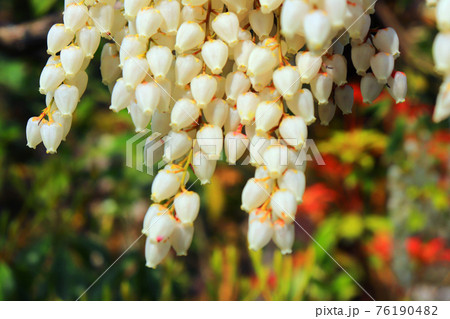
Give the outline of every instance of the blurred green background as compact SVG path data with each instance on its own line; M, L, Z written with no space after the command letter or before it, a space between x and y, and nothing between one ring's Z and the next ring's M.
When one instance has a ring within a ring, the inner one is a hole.
M88 88L77 109L69 136L54 156L48 156L41 145L34 151L26 147L25 126L28 118L39 114L44 107L44 97L38 93L39 74L46 61L46 33L52 24L62 20L62 0L0 0L0 300L75 300L139 237L144 214L149 204L151 176L125 166L125 143L135 132L126 111L114 115L109 109L109 91L101 84L98 55L90 65ZM432 11L424 8L424 1L380 1L372 23L374 27L393 26L400 36L402 55L395 66L408 75L409 99L397 106L385 92L372 107L361 103L357 78L350 79L355 83L356 104L352 115L344 117L339 111L329 128L314 124L310 132L326 162L325 166L309 165L307 169L307 190L296 220L377 300L450 300L449 260L450 142L449 121L433 125L430 116L441 79L433 73L431 47L436 31ZM189 256L175 258L172 254L155 271L145 268L143 237L80 299L85 300L369 300L369 298L333 260L300 229L296 229L296 240L292 256L282 256L272 243L259 253L250 253L246 246L247 215L240 210L240 194L247 178L254 173L251 167L228 167L223 163L218 166L212 185L201 187L197 184L192 188L201 194L202 206Z

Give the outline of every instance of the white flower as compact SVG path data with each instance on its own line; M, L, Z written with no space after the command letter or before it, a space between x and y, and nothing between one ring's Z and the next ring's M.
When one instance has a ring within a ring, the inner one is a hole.
M224 143L225 153L227 158L227 162L232 165L235 165L237 160L241 158L247 148L249 144L249 140L247 136L239 132L228 132L224 139Z
M333 85L333 79L326 73L319 73L311 82L311 90L314 96L317 100L319 105L328 103L328 100L331 94L332 89Z
M176 102L172 110L171 115L171 120L170 125L174 131L179 131L193 124L197 120L200 115L200 111L195 101L190 99L182 98Z
M175 69L176 85L180 86L184 86L190 83L193 78L197 76L200 72L202 68L202 62L197 58L193 55L179 55L176 60L175 65Z
M281 118L283 111L282 105L278 102L268 101L264 101L259 103L255 113L255 123L257 132L267 132L276 126L277 126Z
M443 83L441 86L439 93L437 98L436 105L433 115L433 121L437 123L445 119L450 116L450 84L448 83Z
M305 175L302 171L294 169L287 169L277 180L278 187L281 189L286 189L292 192L295 196L297 202L301 203L305 189L306 185Z
M139 35L144 37L149 38L156 34L162 23L163 19L159 11L154 8L149 7L145 7L140 10L137 14L136 21L136 28Z
M152 268L156 268L157 265L161 263L164 258L166 257L169 252L171 245L169 241L162 242L156 243L151 242L149 236L146 241L145 248L146 267Z
M161 31L170 36L175 35L177 31L180 20L181 8L179 1L167 0L163 0L159 1L155 7L155 9L159 10L163 18L163 22L161 26Z
M270 214L268 211L260 209L256 209L251 211L249 215L248 241L248 245L250 250L258 251L269 243L272 237L273 233L273 226L270 218Z
M33 117L28 120L26 127L27 146L31 148L35 149L37 145L41 143L42 139L41 135L40 130L42 123L39 117Z
M283 2L283 0L260 0L261 7L261 11L266 14L271 12L278 8Z
M439 30L445 32L450 31L450 1L448 0L440 0L437 4L436 11L436 17L437 23Z
M175 172L171 172L165 169L159 171L155 177L152 184L151 191L151 198L154 202L158 203L166 199L173 197L178 191L180 187L181 183L181 179Z
M47 36L47 45L48 49L47 52L52 55L54 55L60 51L65 47L70 44L74 37L74 33L71 31L65 28L64 24L54 24L50 29Z
M371 57L370 61L371 67L374 74L380 84L385 84L392 73L394 68L394 59L392 55L384 52L381 52Z
M281 23L281 33L286 37L293 36L296 34L304 35L304 29L303 24L305 15L310 11L310 5L308 1L302 0L285 0L282 6L281 11L280 17Z
M277 178L287 169L288 165L288 149L285 145L277 144L275 145L271 145L267 147L263 154L264 165L267 167L270 178Z
M301 149L306 141L308 134L307 125L305 121L302 117L298 116L285 116L282 120L279 126L279 131L281 136L287 144L293 147L297 150Z
M101 60L100 69L102 78L102 82L107 85L111 85L119 78L121 74L121 70L119 66L120 62L119 56L117 51L115 45L111 43L106 43L103 47L101 54Z
M259 75L251 75L249 76L252 86L255 91L259 92L266 88L266 87L272 80L273 70L271 70L267 72Z
M171 119L170 118L170 113L163 113L157 110L155 110L152 117L151 124L151 131L154 133L158 133L164 136L168 134L171 128L170 127L170 123Z
M62 66L66 74L66 77L72 77L80 71L85 56L82 50L79 46L71 45L61 50L60 57Z
M173 216L167 210L160 214L158 213L152 220L151 226L148 230L148 237L152 243L157 243L167 240L170 236L175 228L176 222Z
M139 56L145 54L147 50L147 45L143 38L136 35L127 35L122 41L120 47L119 55L120 61L120 65L121 67L127 58Z
M241 198L242 200L241 209L245 211L249 212L256 208L260 207L269 197L271 192L271 187L267 182L255 179L256 178L250 178L247 182L243 189Z
M407 80L406 75L402 72L395 72L388 80L387 90L395 101L397 102L395 103L400 103L404 102L406 97L407 91Z
M274 16L272 12L268 13L263 13L260 9L251 10L248 17L250 25L252 29L260 39L263 39L269 36L269 35L272 30L274 23Z
M296 56L296 64L300 77L301 82L307 84L316 76L320 69L322 64L322 58L313 54L312 52L305 51L300 51Z
M149 82L143 82L136 86L135 95L137 104L141 109L142 112L152 114L156 109L160 99L161 94L160 93L160 89L154 81Z
M266 133L257 133L251 138L250 143L250 150L249 148L250 156L250 164L254 166L259 166L264 164L264 162L263 155L268 146L272 144L273 138Z
M229 109L228 116L225 122L224 127L224 132L227 133L231 131L235 131L238 127L240 124L240 117L238 112L235 107L230 106Z
M159 204L152 204L148 209L144 217L142 232L144 234L148 236L150 228L151 228L157 219L157 217L168 212L168 208Z
M290 223L286 223L282 220L278 220L273 223L273 236L272 238L274 242L281 251L283 255L292 253L292 247L294 242L295 236L295 229L294 224Z
M314 51L318 51L322 49L326 46L330 39L331 26L330 21L325 11L316 10L312 12L307 14L304 19L304 31L307 44L309 50Z
M290 110L295 114L293 115L299 116L303 118L307 125L314 123L316 119L314 115L314 102L312 93L307 89L302 89L296 93L293 98L287 101L287 105Z
M343 85L345 86L337 87L335 90L335 95L334 93L335 101L336 105L340 108L344 115L347 114L351 114L354 101L354 93L353 88L349 85Z
M210 159L214 160L218 160L222 151L223 147L223 133L221 128L217 125L213 125L205 124L197 133L196 137L198 137L196 141L200 148L203 153Z
M106 37L110 33L112 33L113 26L118 25L120 26L115 16L114 4L109 4L98 2L89 8L88 14L94 25L98 30L101 34L101 35ZM122 17L122 14L119 15Z
M161 78L156 80L155 81L160 89L160 98L159 102L157 106L157 109L162 112L169 112L169 108L172 101L173 101L171 96L172 92L172 82L169 80L165 78Z
M335 83L339 86L341 86L347 83L347 62L344 56L343 56L339 54L335 54L330 57L326 58L324 62L327 74L331 76L334 82Z
M205 32L201 26L198 23L190 21L182 23L177 32L176 39L175 50L179 53L183 53L201 46L204 41L205 36Z
M197 76L191 80L191 90L193 97L196 101L199 107L202 108L206 105L211 102L217 89L217 83L216 79L212 76L207 74L202 74Z
M227 96L227 102L233 105L235 104L238 97L241 93L245 93L250 89L251 83L249 79L243 72L239 71L234 71L236 72L229 73L226 78L225 88L225 92Z
M209 0L185 1L182 1L183 7L181 11L181 18L182 22L191 21L202 21L206 20L207 10L201 6L203 5L196 5L198 4L193 5L192 3L201 2L206 2Z
M329 16L330 22L333 28L334 29L338 30L344 27L344 21L346 13L347 7L347 0L324 0L324 8L326 12L327 12Z
M335 114L336 109L336 105L333 102L329 101L328 103L319 105L318 109L319 117L321 121L321 125L328 126Z
M46 65L43 69L40 76L40 85L39 92L42 94L46 94L55 90L63 81L65 77L65 72L60 63L56 64Z
M364 103L370 104L371 103L379 96L383 88L383 84L379 83L375 77L372 73L367 73L361 80L361 84L360 86L363 99Z
M231 12L227 12L225 13L221 13L213 20L211 24L212 28L219 38L225 42L231 47L237 44L238 40L239 28L239 22L238 18L235 13Z
M229 106L224 100L219 98L215 98L208 104L203 108L203 114L208 124L215 125L219 127L223 127L225 123L228 116L229 110Z
M444 74L450 74L450 32L444 33L441 32L436 35L433 45L433 55L436 69L439 73Z
M233 50L233 54L236 66L237 66L237 70L244 72L248 71L247 70L249 57L251 53L256 46L256 45L253 41L249 40L242 40L235 46Z
M200 151L198 151L193 155L192 166L195 174L198 178L200 181L202 185L209 183L214 173L216 166L216 160L211 160L204 154Z
M74 111L78 103L79 99L79 92L77 87L63 84L56 89L54 94L54 98L56 105L61 112L63 116L71 115Z
M65 115L64 117L60 111L55 111L52 115L53 120L57 123L58 123L62 126L63 132L62 137L62 141L65 141L68 134L70 130L72 122L72 116L70 115Z
M130 89L128 86L127 87L123 78L122 78L118 80L117 80L115 85L112 91L111 100L111 104L110 109L114 111L114 112L118 112L123 109L127 108L131 103L131 102L134 97L134 90Z
M192 146L192 140L186 132L182 131L178 132L170 131L167 136L164 143L164 154L163 158L166 162L170 162L178 159L182 157L187 153L188 153Z
M149 65L146 58L143 55L138 57L130 57L125 60L123 67L123 79L127 87L131 89L135 89L137 85L143 81L147 75L149 70Z
M192 224L184 224L178 222L175 227L170 237L170 242L175 251L178 256L186 256L189 248L191 244L193 238L194 228Z
M376 35L373 38L373 44L379 51L391 54L395 58L400 55L399 46L399 39L396 31L392 28L389 27L384 29L378 30Z
M63 134L63 129L61 124L54 122L43 121L42 125L40 127L40 134L42 138L43 143L46 148L46 152L49 154L53 154L57 152L57 148L58 148L62 140Z
M81 2L77 3L70 3L65 9L63 17L65 28L74 33L80 29L86 24L88 17L88 10L86 6Z
M177 218L183 223L193 223L197 217L199 212L200 206L200 198L198 194L194 192L190 191L184 191L179 193L175 196L174 205Z
M291 191L287 190L276 190L272 195L270 201L270 206L272 209L272 213L275 218L280 218L286 223L290 224L294 222L297 209L297 202L295 196Z
M256 76L264 74L271 71L275 68L278 63L278 58L272 50L271 48L266 47L262 47L256 46L252 51L249 56L248 63L247 74L250 76Z
M228 59L228 47L223 41L219 40L209 40L204 43L201 50L201 54L204 61L213 74L220 74Z
M124 15L127 19L131 20L135 18L139 11L141 9L147 6L150 2L150 0L124 0Z
M90 59L93 58L94 54L97 50L101 39L99 31L96 27L89 26L85 26L78 32L77 39L78 42L80 47L84 53L86 57Z
M156 79L160 79L165 78L172 64L173 60L173 56L171 51L168 47L162 46L152 46L146 54L147 61L150 69Z
M363 76L367 73L366 72L370 66L370 62L371 58L375 55L375 49L370 43L366 42L362 44L352 44L351 55L352 61L358 75Z
M244 125L251 124L254 120L257 107L261 100L258 95L252 92L246 92L239 95L237 99L236 106L238 112L240 117L240 122Z
M145 130L150 122L152 115L152 114L147 112L143 112L141 108L134 102L132 102L129 107L129 110L131 118L135 126L135 132L141 132Z
M79 96L81 97L84 93L87 87L88 81L88 76L86 72L84 71L79 71L74 77L67 79L64 80L65 84L75 86L78 88Z
M300 80L300 76L298 72L295 67L289 66L283 66L274 71L273 76L273 82L275 86L278 91L286 100L290 100L298 90L301 83Z

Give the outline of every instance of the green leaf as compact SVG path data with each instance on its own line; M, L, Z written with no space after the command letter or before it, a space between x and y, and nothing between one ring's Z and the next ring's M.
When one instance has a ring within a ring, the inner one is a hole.
M38 16L42 15L46 13L53 7L57 0L30 0L30 2L33 12L36 15L34 16Z

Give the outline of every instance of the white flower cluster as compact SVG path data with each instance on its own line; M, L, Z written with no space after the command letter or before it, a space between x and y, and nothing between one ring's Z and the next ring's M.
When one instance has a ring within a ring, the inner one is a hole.
M104 82L111 90L111 109L115 112L127 109L138 133L149 127L162 135L163 153L160 158L167 164L154 178L151 197L155 204L151 205L145 218L143 233L147 235L146 255L148 267L154 267L163 260L172 245L178 255L185 255L193 236L193 222L198 214L200 205L199 196L185 188L190 164L202 185L210 181L223 150L228 163L234 165L249 148L251 164L256 167L255 177L248 181L242 193L242 209L249 213L249 249L260 249L272 239L283 253L291 253L294 237L293 221L305 188L304 162L298 160L308 135L307 126L315 122L315 100L321 124L328 125L334 116L337 107L345 114L352 113L353 89L347 82L347 61L343 54L346 45L351 44L351 60L362 80L361 89L365 102L371 103L385 86L397 102L404 101L406 93L406 75L394 71L394 61L399 55L399 41L394 29L370 30L374 0L122 0L86 0L81 2L66 0L64 23L53 26L48 34L48 51L51 56L41 75L41 93L46 94L47 107L40 116L30 119L27 126L28 145L34 148L42 140L49 153L53 153L69 130L72 115L87 83L85 69L97 48L101 36L113 41L104 45L101 54L101 74Z
M439 122L449 117L450 115L450 0L427 0L427 4L430 6L436 6L436 15L437 25L439 32L435 38L433 46L433 56L434 58L436 71L444 77L444 80L439 91L433 116L434 122Z

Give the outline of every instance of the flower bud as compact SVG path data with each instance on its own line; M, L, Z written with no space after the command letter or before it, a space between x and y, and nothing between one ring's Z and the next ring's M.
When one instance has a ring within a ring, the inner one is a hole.
M272 30L274 23L274 16L272 12L268 13L263 13L260 9L256 9L249 12L249 19L250 25L252 29L260 39L263 39L269 36L269 35Z
M48 48L47 53L53 55L54 55L60 51L65 47L70 44L74 37L74 33L71 31L65 28L64 24L54 24L50 29L47 36L47 46Z
M265 210L260 209L256 209L251 211L249 215L248 241L249 249L256 251L258 251L269 243L272 237L273 233L273 227L272 223L270 219L270 212Z
M223 147L223 133L220 127L214 125L210 125L206 124L198 131L196 136L197 138L197 142L202 152L210 159L214 160L218 160L222 151Z
M347 83L347 62L344 56L337 54L335 54L330 57L326 59L325 60L324 62L327 74L330 75L334 82L335 83L339 86L341 86Z
M353 88L349 85L343 85L345 86L338 87L335 89L334 98L336 105L340 108L344 115L347 114L351 114L354 101L354 93Z
M358 75L363 76L367 73L366 72L370 66L370 62L371 58L375 55L375 49L370 43L366 42L359 45L352 45L351 54L353 64L356 70Z
M63 81L65 77L65 73L62 65L58 63L59 64L48 65L44 67L41 73L40 78L40 85L39 92L42 94L47 94L47 93L55 90Z
M182 131L178 132L170 131L167 136L164 143L164 152L163 159L167 162L171 162L178 159L182 157L189 152L192 146L192 140L186 132Z
M301 83L300 80L300 76L297 71L295 67L289 66L283 66L274 71L273 76L273 81L274 85L277 90L286 100L290 100L298 90Z
M233 50L233 54L236 66L238 71L245 72L247 71L249 57L251 53L256 46L254 42L250 40L242 40L235 46Z
M225 89L226 94L228 103L234 105L239 95L246 92L250 89L251 83L248 77L244 73L239 71L234 71L236 72L229 73L226 78Z
M219 40L209 40L204 43L201 50L202 57L205 63L213 74L220 74L228 59L228 47L223 41Z
M126 108L130 105L132 100L134 97L134 90L130 89L129 87L125 85L125 82L123 78L119 78L121 79L117 80L112 91L111 98L111 104L110 109L115 112L118 112Z
M124 61L123 68L123 78L125 85L131 89L135 89L137 85L143 81L147 75L149 70L149 65L146 58L142 56L137 57L130 57Z
M184 98L177 101L174 106L171 113L171 120L170 124L171 128L175 131L179 131L191 125L196 122L200 115L200 111L195 101L188 99Z
M281 136L287 144L293 147L297 150L302 148L307 139L308 133L307 126L303 118L299 116L288 116L283 118L279 126L279 131Z
M387 89L390 94L397 104L399 103L403 103L405 100L407 92L407 80L406 75L402 72L395 72L394 75L389 78L388 81Z
M140 10L145 7L149 4L150 0L124 0L124 15L127 19L131 20L135 18Z
M336 109L336 105L333 102L329 101L328 103L319 105L318 109L319 117L321 121L321 125L328 126L335 114Z
M56 105L60 111L63 116L67 116L72 115L78 103L79 99L79 92L77 87L63 84L56 89L54 94L54 98Z
M294 0L285 0L282 6L281 11L280 19L281 23L281 33L286 37L293 36L297 34L304 35L304 29L303 24L305 16L310 10L310 5L307 1L301 0L302 1Z
M331 94L332 89L333 85L333 79L326 73L319 73L311 82L311 90L314 96L317 100L319 105L328 103L328 100Z
M156 243L151 242L149 236L146 241L145 248L146 267L151 268L156 268L157 265L161 263L164 258L166 257L169 252L171 245L169 241Z
M184 86L190 83L192 79L198 75L202 69L202 62L197 58L193 55L181 55L176 58L175 69L176 85L180 86Z
M436 69L439 73L444 74L450 74L450 32L445 33L438 33L434 40L433 47L433 55Z
M235 13L231 12L227 12L225 13L221 13L213 20L211 24L212 28L219 38L225 42L231 47L237 44L238 40L239 29L239 22L238 18Z
M40 134L42 138L43 143L46 148L47 154L52 154L56 153L59 146L62 140L63 134L63 128L61 124L54 122L44 121L40 127Z
M230 106L229 109L228 116L225 122L224 127L224 132L227 133L231 131L235 131L238 127L240 124L240 117L238 112L235 107Z
M137 85L135 92L136 101L142 112L146 113L151 115L156 109L160 99L160 89L154 81L149 82L143 82Z
M159 204L152 204L148 209L146 213L144 218L143 225L142 234L149 235L149 231L150 229L156 222L159 217L157 217L167 213L168 212L168 208Z
M377 79L380 84L386 84L387 80L392 73L394 68L394 59L392 55L388 53L380 52L372 57L370 60L371 66L373 73Z
M267 14L273 11L279 7L283 2L283 0L260 0L261 10L262 13Z
M159 10L163 18L163 22L161 26L161 31L169 35L176 35L180 19L181 9L180 3L178 1L168 0L163 0L159 1L155 7L155 9Z
M278 190L273 193L271 197L270 204L271 209L272 207L272 213L274 217L282 219L285 223L290 224L294 222L297 209L297 202L295 196L290 190Z
M147 61L151 71L156 79L165 78L170 69L173 60L173 56L171 51L168 47L162 46L152 46L146 54Z
M205 32L201 26L197 23L190 21L181 24L179 28L177 33L176 38L175 50L179 53L183 53L201 46L204 41L205 37Z
M255 117L256 110L258 105L261 101L258 95L252 92L247 92L239 95L237 99L236 106L238 112L240 117L240 121L243 125L247 125L252 123Z
M166 199L173 197L178 191L180 187L181 183L181 179L176 173L165 170L160 170L155 177L152 184L151 191L151 198L154 202L158 203Z
M88 19L88 10L86 6L81 2L77 3L72 3L68 5L65 9L63 17L65 28L74 33L83 27L86 23Z
M247 136L239 132L228 132L225 137L224 142L225 154L227 158L227 162L232 165L235 165L237 160L241 158L248 146L249 140Z
M293 223L286 223L282 220L279 219L273 223L273 236L272 238L274 242L281 251L282 256L283 255L292 253L292 247L294 242L295 234L295 228Z
M258 180L254 178L250 178L247 182L243 189L241 198L242 202L241 209L247 212L250 212L256 208L260 207L269 197L272 190L269 188L269 184L265 181Z
M72 77L80 71L85 56L82 50L79 46L71 45L61 50L60 58L62 66L66 74L66 77Z
M201 108L207 105L212 99L217 89L217 81L213 76L205 74L201 74L192 79L191 84L191 90L192 94L198 105Z
M144 7L137 13L136 22L136 28L139 35L144 37L149 38L156 34L162 23L163 19L159 11L153 8L149 7Z
M257 47L253 49L249 57L248 64L247 74L250 76L256 76L264 74L271 71L275 68L278 63L277 57L271 49L267 47L261 47L257 46Z
M399 48L399 39L397 34L393 28L388 27L384 29L378 30L376 35L373 38L373 43L379 51L391 54L395 58L400 55Z
M271 145L267 147L263 154L264 165L268 168L269 175L272 178L277 178L287 169L288 165L288 148L284 145L278 144L274 144L276 145Z
M379 83L375 77L372 73L367 73L361 80L361 86L360 84L361 92L364 103L371 104L380 94L383 88L383 84Z
M227 103L222 99L216 98L208 104L203 108L203 114L208 124L215 125L221 128L224 125L229 113L229 107Z
M314 123L316 119L314 115L314 102L312 93L307 89L302 89L297 92L291 100L286 101L288 107L294 114L294 115L302 117L307 125Z
M97 3L90 7L88 13L90 19L92 20L95 27L102 36L106 37L111 35L112 31L113 25L117 24L115 17L115 10L113 4L109 5L102 3Z
M189 224L194 222L198 215L200 207L200 198L198 194L192 191L184 191L178 194L177 194L174 201L174 205L176 213L177 218L183 223L187 223Z
M307 14L304 19L304 31L307 44L309 50L314 51L318 51L322 49L326 46L330 39L331 26L330 21L327 15L324 11L316 10L312 12Z
M200 151L198 151L193 155L192 166L195 174L200 181L202 185L210 183L210 181L214 173L216 166L217 161L215 160L211 160L204 154Z
M35 149L37 145L41 143L42 139L40 131L41 126L42 128L42 123L40 118L38 117L33 117L28 120L26 127L26 130L27 146L31 148Z
M322 58L313 54L313 53L307 51L305 52L299 52L296 56L296 64L298 71L300 75L300 79L302 83L309 84L312 79L316 76L320 69L322 64Z
M301 204L306 185L305 175L302 171L294 169L289 169L284 172L284 174L277 179L277 184L280 189L286 189L290 191L294 194L296 199L299 204L300 202Z
M175 227L172 233L170 238L170 242L176 252L177 256L186 256L189 248L192 242L194 230L193 224L184 224L178 222Z
M277 126L281 118L283 111L282 105L278 102L268 101L264 101L259 103L255 113L255 117L256 131L259 132L267 132L276 126Z

